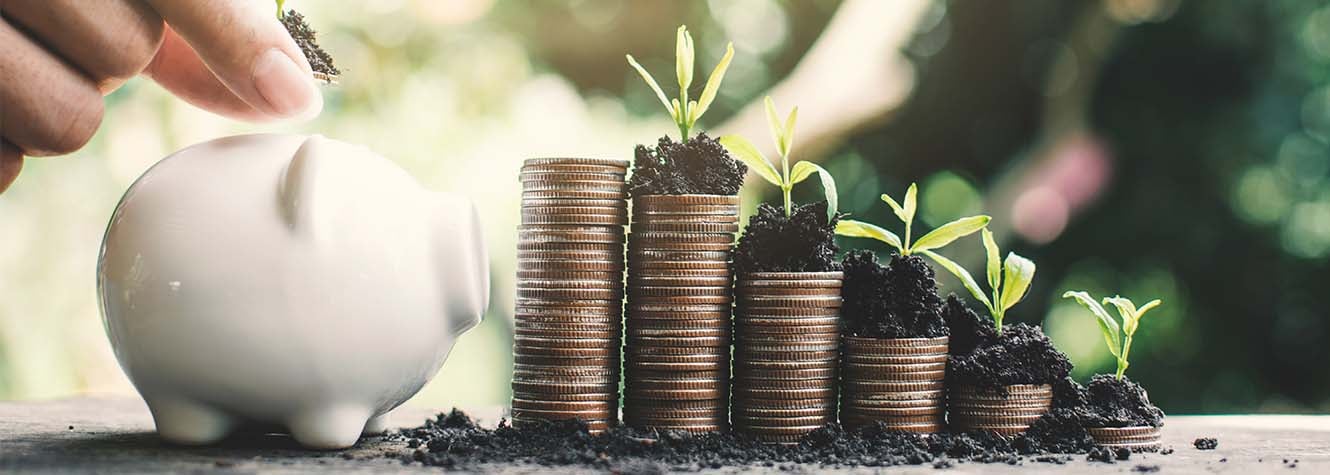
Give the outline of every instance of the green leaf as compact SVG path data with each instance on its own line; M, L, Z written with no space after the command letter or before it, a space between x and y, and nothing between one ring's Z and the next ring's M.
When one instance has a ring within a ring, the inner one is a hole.
M1119 334L1120 330L1118 325L1100 304L1085 291L1068 291L1063 294L1063 298L1072 298L1090 311L1095 316L1110 352L1116 357L1121 358L1121 343Z
M902 249L901 240L897 235L878 226L869 223L853 220L842 220L837 223L835 230L835 234L848 237L855 237L872 238L886 243L892 246L898 250Z
M632 55L625 55L631 66L636 70L643 79L656 94L661 103L662 103L675 121L678 122L678 115L675 108L652 76L634 59Z
M767 95L764 100L765 110L770 132L777 148L778 154L783 157L787 156L788 152L785 147L785 139L782 126L777 114L773 99Z
M676 40L676 70L678 82L680 86L680 91L686 91L692 83L694 62L695 60L692 37L683 24L677 29Z
M987 258L987 276L991 289L999 289L1001 284L1001 261L999 249L995 241L993 233L986 227L982 231L982 239L986 250Z
M1107 297L1103 299L1103 303L1112 305L1117 308L1119 314L1122 321L1122 326L1124 334L1129 335L1133 335L1138 325L1138 316L1140 313L1133 302L1129 299L1119 296Z
M1162 301L1158 299L1154 299L1138 309L1136 313L1138 320L1144 316L1147 312L1161 305Z
M677 99L671 99L672 109L672 115L676 124L688 124L686 116L682 115L685 112L681 106L680 101ZM688 137L682 137L680 141L686 141Z
M796 106L791 111L786 120L785 124L783 138L784 136L784 148L788 154L792 149L794 135L793 133L798 112L798 107Z
M911 252L935 249L943 247L962 237L966 236L985 228L991 219L989 216L980 215L962 218L943 225L916 240L911 247Z
M813 162L802 161L795 164L792 170L791 175L790 184L794 184L804 180L813 173L817 173L820 179L828 206L828 223L836 216L838 205L838 198L836 185L833 176L826 170Z
M933 260L960 280L965 288L970 292L975 299L980 301L989 311L992 314L996 314L995 308L990 300L969 272L962 267L957 263L943 256L932 251L925 250L920 252Z
M764 157L749 141L738 135L731 134L723 136L718 140L722 145L760 176L776 186L783 186L782 180L779 173L771 162Z
M284 4L286 0L276 0L277 13L277 17L279 20L283 19L285 14L284 9Z
M882 194L880 197L882 201L886 202L893 210L894 213L903 221L907 221L907 218L903 208L900 204L887 194Z
M1023 299L1030 286L1034 276L1036 268L1035 264L1031 261L1014 253L1009 253L1003 265L1005 271L1003 281L1003 286L1000 298L1000 306L1004 311L1010 308Z
M911 223L916 214L917 208L917 184L912 183L906 192L903 210L907 217L901 218L908 223Z
M697 111L695 117L700 118L707 111L717 95L719 86L734 55L734 51L732 43L727 45L725 54L712 72L700 96Z

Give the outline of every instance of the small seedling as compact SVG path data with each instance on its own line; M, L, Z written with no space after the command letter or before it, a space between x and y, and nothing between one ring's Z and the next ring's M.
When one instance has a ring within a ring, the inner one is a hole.
M693 80L694 56L693 40L685 25L677 29L676 42L676 73L679 86L679 98L669 99L655 80L630 54L626 56L627 60L653 90L667 110L678 127L681 135L680 142L687 143L689 136L689 132L698 120L708 109L716 97L721 82L734 54L733 43L728 44L724 55L711 74L698 100L690 100L688 90Z
M1161 301L1157 299L1151 301L1139 308L1129 299L1118 296L1103 298L1103 304L1111 304L1116 307L1122 321L1121 326L1111 317L1102 305L1085 291L1068 291L1063 294L1063 298L1073 298L1095 316L1110 352L1117 359L1116 379L1121 381L1129 364L1128 359L1133 338L1141 318L1150 310L1160 305Z
M905 224L905 236L903 240L896 234L876 225L855 220L841 220L837 225L836 234L849 237L861 237L877 239L890 245L898 250L903 257L918 252L924 252L943 247L962 237L966 236L985 228L991 218L985 215L972 216L958 219L943 225L921 237L915 242L911 242L912 224L917 208L917 185L911 184L906 193L903 206L887 194L881 195L881 199L890 205L895 213ZM927 253L931 258L933 253Z
M764 99L770 130L780 156L780 167L779 171L751 142L739 135L727 135L720 138L720 143L762 177L782 190L785 216L790 217L792 210L791 192L793 185L803 181L815 173L819 176L828 206L828 222L834 220L837 214L838 200L834 179L828 171L815 163L803 161L798 162L791 168L789 158L798 108L793 108L783 123L779 118L772 98L768 96Z
M1010 251L1005 260L1000 260L1000 252L992 232L985 228L982 232L982 238L986 251L987 262L986 273L992 294L986 295L968 271L952 260L930 251L924 251L928 256L959 279L967 290L982 303L992 316L997 334L1001 335L1006 311L1022 300L1028 291L1037 267L1032 261Z
M284 5L287 0L275 0L277 8L277 18L280 20L284 18L285 14Z

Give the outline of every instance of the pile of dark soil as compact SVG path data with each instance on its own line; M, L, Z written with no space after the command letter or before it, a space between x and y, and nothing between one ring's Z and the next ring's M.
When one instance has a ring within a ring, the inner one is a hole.
M873 251L859 250L848 253L842 266L844 272L842 318L843 331L848 335L873 338L894 338L941 337L949 333L943 314L942 301L937 292L937 286L932 268L917 256L903 257L894 253L889 266L880 265Z
M943 312L951 332L950 346L951 354L948 369L948 384L971 384L983 388L998 389L1003 386L1018 384L1051 384L1064 380L1073 368L1066 355L1057 350L1039 327L1020 323L1004 325L999 336L989 318L980 317L952 295L948 299Z
M707 194L714 195L736 195L742 185L748 166L730 157L726 149L716 140L702 132L685 143L676 143L667 136L661 138L654 149L640 145L636 147L633 173L628 183L632 196L653 195Z
M1097 375L1089 382L1088 391L1089 417L1085 423L1091 427L1115 427L1146 426L1159 427L1163 425L1164 413L1149 401L1147 393L1143 387L1125 377L1119 381L1111 375Z
M760 204L755 215L750 220L733 253L733 265L737 274L751 272L822 272L838 270L840 266L835 257L839 250L834 241L835 220L827 222L827 203L822 201L793 207L790 217L785 216L782 208L766 203Z
M948 467L958 462L1003 463L1018 464L1026 461L1063 464L1069 459L1044 453L1055 448L1074 453L1089 453L1088 445L1068 446L1047 437L1065 437L1067 432L1055 421L1045 423L1043 418L1025 435L1010 439L986 433L940 433L927 438L913 433L885 431L875 427L849 433L834 423L812 433L796 446L766 445L733 433L712 433L697 435L680 432L644 431L617 425L601 435L592 435L577 421L566 421L518 430L502 422L496 430L479 427L465 414L455 410L414 429L406 429L390 436L407 442L408 450L400 455L404 462L459 469L476 469L488 464L531 464L543 466L584 466L626 473L659 473L667 471L690 471L728 467L763 467L790 470L797 464L820 467L883 466L932 464L936 467Z
M1203 438L1198 438L1193 441L1193 446L1199 450L1213 450L1217 448L1218 444L1217 438L1209 437L1201 437Z
M314 72L335 76L340 74L340 70L334 66L331 56L318 45L316 38L317 34L308 24L302 15L293 10L289 10L281 17L281 22L302 51Z

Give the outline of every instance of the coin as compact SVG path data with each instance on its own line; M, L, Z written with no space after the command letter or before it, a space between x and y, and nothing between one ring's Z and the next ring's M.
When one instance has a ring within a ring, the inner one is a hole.
M513 408L519 408L535 410L558 411L576 412L585 411L602 411L606 412L616 410L618 405L608 401L555 401L512 398L512 404Z
M737 216L739 212L739 207L732 205L703 205L681 206L664 206L646 205L639 203L635 203L634 213L643 216L660 216L664 217L673 216Z
M616 184L620 183L624 183L624 174L620 173L581 172L534 170L536 169L522 171L518 177L522 183L533 182L607 182Z
M827 389L836 387L837 380L834 377L830 378L808 379L776 379L756 378L745 375L736 374L733 380L733 385L737 387L742 386L746 388L761 389L770 389L774 390L781 389Z
M839 294L830 296L791 296L783 297L742 295L736 300L740 305L746 307L773 307L796 308L840 308L842 300Z
M617 354L610 356L591 357L577 356L560 356L523 354L515 351L513 356L515 364L548 365L583 365L587 366L596 365L602 366L608 368L619 366L619 358Z
M628 290L631 295L650 297L686 297L695 296L699 297L704 296L725 297L726 302L731 299L731 289L727 286L723 287L719 286L651 286L629 285Z
M668 243L654 242L630 239L628 245L629 252L654 251L652 250L671 251L702 252L728 252L732 250L734 244L728 243Z
M641 195L634 198L635 203L647 206L708 205L739 205L739 199L737 195L680 194L681 195Z
M688 223L633 220L629 229L634 233L640 232L687 233L719 234L726 233L737 233L740 227L738 223Z
M766 388L748 387L737 384L733 386L733 394L735 398L774 399L805 399L834 398L836 394L836 388L832 387L801 389Z
M847 348L864 350L865 353L873 353L880 349L893 349L905 347L916 348L932 348L947 347L949 340L947 336L932 338L873 338L850 336L846 335L844 339ZM945 349L942 353L946 353Z
M729 387L729 382L724 380L703 378L699 379L675 378L657 378L653 379L643 378L635 378L632 384L632 391L647 390L673 390L677 389L688 390L711 390L720 391Z
M685 244L723 244L732 245L735 241L734 233L703 233L681 232L636 232L632 234L632 239L640 243Z
M593 188L587 189L554 189L532 190L524 190L521 195L523 200L530 199L600 199L623 200L628 199L628 194L626 190L613 189L599 189Z
M578 157L539 157L524 159L522 167L550 166L581 165L600 166L627 169L630 164L628 160Z
M735 311L737 315L753 318L781 318L798 317L802 318L825 317L839 317L839 308L807 307L800 308L772 306L757 306L748 301L742 299L736 302Z
M539 259L527 259L519 258L517 262L517 268L519 272L526 271L536 271L549 272L553 271L564 272L621 272L625 269L625 265L622 261L596 260L550 259L543 258Z
M672 329L644 328L640 326L630 326L625 334L630 338L645 337L698 338L721 338L727 341L730 339L730 331L729 327L719 328L685 329L670 328Z
M839 271L830 271L828 272L759 272L747 273L743 276L744 280L753 281L780 281L805 280L809 281L828 280L834 280L839 281L843 279L843 272Z
M684 400L719 399L725 397L726 391L720 388L714 389L653 389L637 387L633 385L625 384L624 393L626 396L641 399Z
M794 297L830 297L841 298L841 288L781 288L759 287L736 287L734 291L736 296L740 299L769 298Z
M736 282L736 287L753 290L762 289L839 289L843 286L843 281L839 279L802 279L780 280L757 280L750 278L754 274L749 274L741 275Z
M521 354L534 356L538 355L562 357L609 357L619 355L618 344L606 344L602 347L568 348L570 347L557 346L543 347L527 345L523 345L519 343L520 347L516 348Z
M736 369L734 373L736 378L744 378L778 380L818 379L831 378L835 378L837 374L837 369L833 367L826 368L816 368L785 370L786 369L753 369L749 368L741 369Z
M736 328L741 327L748 329L761 328L763 333L784 333L804 328L825 328L838 327L840 319L836 316L822 317L756 317L736 311L734 317Z

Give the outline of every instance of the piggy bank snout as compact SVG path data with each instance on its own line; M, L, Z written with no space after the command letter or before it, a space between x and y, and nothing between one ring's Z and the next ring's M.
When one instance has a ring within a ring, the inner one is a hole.
M463 332L478 325L488 307L490 290L489 281L488 255L479 214L473 202L468 198L458 193L436 193L434 242L436 242L435 255L438 275L444 286L444 305L451 320L449 324L455 334Z

